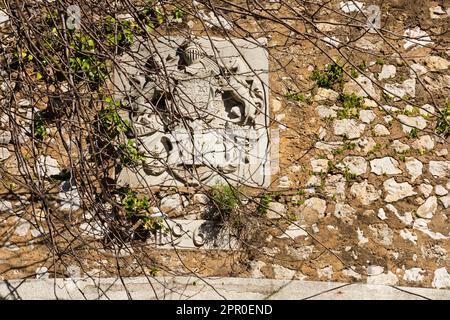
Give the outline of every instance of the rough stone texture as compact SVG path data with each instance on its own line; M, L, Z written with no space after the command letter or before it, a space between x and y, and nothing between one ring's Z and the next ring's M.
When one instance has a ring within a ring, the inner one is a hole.
M6 130L0 130L0 145L4 145L8 144L11 140L11 132Z
M382 69L378 77L379 80L389 79L390 78L395 77L396 71L396 67L393 65L383 65Z
M2 161L8 159L10 157L10 153L7 148L1 147L0 148L0 161Z
M413 182L419 177L422 175L423 165L420 161L412 157L406 157L405 159L405 163L406 169L408 173L411 177L411 182Z
M382 175L386 174L391 175L397 174L401 174L403 172L398 168L399 164L398 161L391 157L383 157L385 158L375 159L370 161L371 171L372 172L378 175Z
M183 207L187 205L187 200L185 197L178 194L173 194L175 195L170 195L163 198L161 201L160 207L163 212L168 214L172 212L176 212L181 213L183 209Z
M413 188L410 184L406 182L402 183L397 183L394 178L390 178L383 183L384 189L386 193L386 196L385 201L388 202L394 202L407 197L418 194L413 190Z
M279 219L283 217L286 214L287 210L285 205L277 202L270 202L268 206L267 215L266 215L268 219Z
M311 164L313 172L318 173L323 172L327 172L328 170L328 160L324 159L313 159L312 161L311 159Z
M354 94L358 96L365 97L374 97L378 100L379 95L375 89L372 80L365 76L361 75L360 74L357 78L353 79L345 84L343 90L344 94L348 94L349 95Z
M49 177L60 174L61 171L58 163L56 159L55 159L50 156L46 156L42 155L37 159L36 166L37 172L40 177Z
M429 164L429 170L432 175L438 178L443 178L450 177L450 161L430 161Z
M424 135L426 136L422 136L417 140L413 142L412 147L420 151L427 151L432 150L435 146L435 142L433 138L429 135Z
M409 150L410 150L410 146L406 144L405 144L398 140L394 140L392 144L393 149L398 153L403 153Z
M418 208L416 213L417 215L418 216L422 218L431 219L436 211L437 207L437 197L433 196L427 199L424 204L423 204Z
M352 175L353 174L357 175L357 176L365 174L367 170L367 162L363 157L357 156L348 156L343 159L343 163Z
M367 180L362 181L364 182L359 183L355 183L351 186L350 191L353 197L357 198L363 205L367 206L374 202L375 201L380 198L381 191L376 189L373 185L369 184Z
M388 129L383 125L379 124L376 124L373 130L375 136L386 136L390 135L390 133Z
M369 124L375 120L376 118L376 114L371 110L361 110L359 113L359 117L360 121L364 123Z
M432 286L439 289L443 288L445 289L450 288L450 276L445 267L437 269L434 273L434 277L432 282Z
M425 129L427 125L427 121L423 118L419 116L415 117L411 117L404 115L400 115L397 117L401 124L404 132L408 134L410 133L413 128L415 128L419 130L421 130Z
M363 124L359 124L353 119L343 119L341 120L335 120L333 126L334 134L337 135L344 136L349 139L355 139L361 137L361 136L365 129L365 125Z

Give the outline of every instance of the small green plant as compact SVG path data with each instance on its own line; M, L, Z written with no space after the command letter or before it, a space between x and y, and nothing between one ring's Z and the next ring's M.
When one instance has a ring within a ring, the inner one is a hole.
M357 78L359 75L358 71L354 68L351 69L351 74L352 78Z
M370 154L374 154L376 153L381 149L382 145L378 143L376 143L374 147L367 153Z
M272 202L272 198L270 195L266 194L265 194L261 196L259 204L257 210L261 215L266 215L269 207L270 202Z
M442 134L446 139L450 134L450 101L446 101L444 109L440 111L439 116L436 127L436 130L435 128L437 134Z
M164 220L160 217L151 217L149 211L150 205L149 198L145 196L139 196L135 190L127 189L121 192L122 199L121 200L121 204L124 209L126 213L127 219L133 223L133 224L138 223L146 230L150 231L155 232L159 230L164 230Z
M305 97L303 93L296 93L286 92L285 95L286 98L291 101L297 101L304 102L306 101Z
M319 87L327 88L331 88L337 81L342 81L344 72L342 66L335 62L327 65L324 71L320 71L316 66L313 71L310 78L315 81Z
M99 58L94 40L86 34L78 33L74 33L70 46L72 55L69 59L69 66L74 75L74 79L78 81L86 80L96 83L104 81L107 77L107 69L106 62Z
M138 150L134 139L128 139L126 143L119 144L118 147L119 150L122 163L126 165L132 165L136 164L141 161L144 160L144 157Z
M350 172L348 168L345 168L344 172L343 170L343 175L347 182L349 182L356 179L357 177L357 175Z
M181 21L183 17L185 14L184 10L178 7L173 11L173 16L176 21Z
M342 94L340 97L340 101L342 102L343 108L337 111L337 115L340 119L349 118L358 118L360 109L364 108L364 98L362 97L357 96L354 94L349 95L347 94Z
M384 60L381 58L377 58L376 60L376 64L382 66L385 64Z
M99 113L99 122L100 132L104 133L109 139L113 139L122 133L128 133L132 130L128 121L122 119L117 110L122 107L120 101L115 101L111 98L105 98L105 103L102 110Z
M211 196L212 202L221 216L223 217L229 217L232 213L241 203L241 196L239 190L232 186L228 185L221 184L217 184L212 188L211 192Z
M327 173L332 173L336 171L336 167L335 166L331 160L330 159L327 163Z
M134 44L135 38L134 34L140 34L142 30L135 22L128 20L121 20L119 21L112 17L108 16L104 25L107 43L110 46L116 46L120 48L126 48Z
M34 122L34 138L38 144L39 145L41 145L46 135L46 128L44 120L39 116L36 116Z
M358 66L359 69L361 70L365 70L367 69L367 65L365 61L362 61Z
M410 138L414 139L418 138L418 129L416 128L412 128L409 133L410 134L408 134Z

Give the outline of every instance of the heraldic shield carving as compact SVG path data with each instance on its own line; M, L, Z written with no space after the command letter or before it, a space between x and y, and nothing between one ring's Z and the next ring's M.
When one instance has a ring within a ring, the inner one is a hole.
M135 187L214 185L225 181L229 183L263 187L269 185L271 177L268 92L268 62L265 39L253 40L238 39L228 40L217 38L185 38L168 36L137 43L130 54L123 54L114 74L114 84L117 91L116 98L128 107L129 113L120 115L131 123L132 133L129 138L134 139L138 150L144 157L138 166L118 168L118 185Z

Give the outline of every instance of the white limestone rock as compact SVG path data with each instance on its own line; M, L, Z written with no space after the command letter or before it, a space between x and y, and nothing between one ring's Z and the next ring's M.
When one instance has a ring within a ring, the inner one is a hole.
M381 82L382 80L391 78L395 77L396 71L396 67L393 65L383 65L381 72L378 77L378 78Z
M446 148L442 148L444 149L438 150L435 151L436 155L440 157L444 157L448 155L448 150Z
M0 198L0 213L9 213L7 214L13 213L13 207L11 202Z
M322 120L323 119L336 118L337 116L337 112L329 107L325 106L319 106L316 108L316 112Z
M445 196L439 198L439 199L446 210L447 209L450 207L450 195Z
M386 209L393 213L403 224L407 225L411 225L413 222L413 218L411 212L405 212L404 216L403 214L402 216L395 207L391 204L387 204L386 207Z
M443 267L436 270L435 270L433 279L432 284L433 287L439 289L446 289L450 288L450 275L445 267Z
M7 160L10 156L11 155L7 148L0 147L0 161L2 161Z
M277 202L271 202L268 204L268 208L266 216L269 219L279 219L283 217L286 214L287 210L285 205L281 203Z
M369 276L367 279L367 284L378 285L395 285L398 283L398 279L396 275L390 271L389 270L387 274L382 274L374 276Z
M421 183L418 188L421 193L427 198L429 197L433 190L433 186L432 185Z
M402 183L397 183L394 178L390 178L383 183L383 186L386 193L385 201L388 202L394 202L410 196L416 195L417 194L413 189L413 188L410 184L406 182Z
M340 8L344 13L359 12L363 9L364 5L364 3L359 1L341 1L340 4Z
M193 203L195 204L206 205L208 204L210 200L208 196L206 194L200 193L198 193L194 195L193 199Z
M394 234L393 230L389 228L387 224L385 223L380 223L378 224L371 225L370 224L369 229L373 235L375 241L385 246L391 246L393 242Z
M411 182L414 182L418 177L422 175L423 165L420 161L412 157L406 157L405 159L405 163L406 169L408 173L411 177Z
M417 235L406 229L402 229L399 234L403 239L411 241L412 243L417 244Z
M376 146L376 142L375 141L372 137L367 137L369 138L362 138L357 141L357 145L361 148L362 148L362 152L365 156L366 155Z
M302 207L303 208L307 208L315 211L320 215L318 216L324 215L325 211L326 211L327 205L326 201L322 199L315 197L310 198L306 199Z
M332 266L328 266L321 269L318 269L317 272L319 278L327 278L325 279L331 280L333 274L333 270Z
M11 140L11 132L7 130L0 130L0 145L4 145L9 144L9 143Z
M344 203L338 202L335 206L335 210L333 214L336 217L350 224L351 224L352 221L356 212L354 208L349 205Z
M399 165L398 161L391 157L383 157L385 158L380 158L371 160L370 163L371 168L371 172L376 174L377 175L385 175L383 174L391 175L396 174L400 174L403 172L399 169Z
M432 175L437 178L443 178L450 177L450 161L430 161L429 164L429 170Z
M428 69L424 66L420 64L415 63L410 66L410 75L411 77L415 77L423 75L427 73L428 71Z
M164 197L162 200L161 198L160 208L163 213L170 214L168 213L174 212L181 213L183 209L188 203L186 197L178 194L175 194Z
M30 229L31 225L29 222L23 219L19 219L16 223L16 225L14 229L14 233L19 236L21 237L25 237L28 233Z
M405 144L398 140L394 140L392 144L393 149L398 153L403 153L409 150L410 150L410 146L406 144Z
M425 129L427 125L427 121L423 118L419 116L415 117L411 117L404 115L398 115L397 119L399 120L402 126L403 131L407 134L409 134L413 128L415 128L421 130Z
M289 280L293 279L297 271L289 269L279 265L273 265L274 278L280 280Z
M403 37L405 37L405 42L403 46L405 50L407 50L415 46L425 46L433 44L433 43L428 33L423 30L418 26L417 26L413 29L408 29L403 33Z
M360 121L364 123L369 124L375 120L376 118L376 114L371 110L360 110L359 115L359 117Z
M412 268L405 270L405 272L403 278L406 281L410 282L419 283L423 281L424 280L424 276L422 274L426 271L420 268Z
M363 231L359 229L359 226L357 230L358 245L360 246L364 244L369 242L368 238L364 237L364 235Z
M367 268L367 275L370 276L374 276L378 275L383 274L384 270L385 269L381 266L375 265L369 265Z
M387 218L386 213L383 208L381 208L378 210L377 217L382 220L386 220Z
M425 104L419 108L419 114L423 116L431 116L435 114L435 109L432 105L428 104Z
M380 124L376 124L373 129L374 135L377 136L389 136L390 134L390 132L384 125Z
M288 226L288 227L282 235L277 238L283 239L286 238L291 239L295 239L302 236L308 236L308 234L305 230L306 226L300 226L296 224L292 223L292 224Z
M373 85L373 81L369 78L360 74L357 78L351 80L345 84L343 89L343 93L348 95L355 94L356 96L373 98L378 101L380 95L376 91Z
M364 181L360 183L356 182L351 186L350 191L351 195L359 200L364 206L368 206L369 205L380 198L381 194L381 190L377 190L372 184L369 184L367 180L364 180Z
M433 138L429 135L425 135L423 136L422 136L417 140L412 143L412 147L422 152L424 151L428 151L432 150L435 146L435 142Z
M0 9L0 25L1 25L9 21L9 15L4 11Z
M449 16L449 14L450 10L444 11L442 7L440 6L434 6L429 8L430 16L431 19L443 19Z
M444 196L448 194L448 190L445 187L441 185L436 185L435 187L435 191L436 195L440 196Z
M318 102L325 101L329 101L334 102L338 99L339 95L340 94L335 91L330 89L323 88L319 88L315 96L314 97L314 101Z
M365 129L365 125L363 124L359 124L353 119L342 119L340 120L335 120L333 124L333 128L335 136L336 135L343 136L349 139L355 139L360 138Z
M313 172L317 173L326 172L328 171L328 161L330 160L324 159L313 159L309 162L311 162L311 164Z
M73 212L79 210L81 207L81 198L76 188L72 188L72 189L65 191L66 190L61 191L58 195L58 200L60 204L59 208L58 209L63 212Z
M348 156L343 159L343 163L350 173L358 176L361 175L365 174L367 170L367 162L363 157L357 156Z
M335 197L337 201L338 200L342 201L345 200L346 196L346 179L340 174L336 174L338 175L332 175L326 178L324 190L326 195L329 197Z
M435 71L446 70L448 69L450 65L449 61L439 56L426 56L428 57L424 58L424 63L427 68L431 71Z
M321 184L321 179L319 177L312 175L308 180L305 185L306 188L309 188L320 187L322 183Z
M430 196L417 210L416 215L421 218L427 219L431 219L436 211L437 209L437 198L434 196Z
M46 156L42 155L40 156L39 156L36 162L36 169L39 176L43 178L52 176L59 175L61 171L59 165L59 164L56 159L55 159L50 156Z

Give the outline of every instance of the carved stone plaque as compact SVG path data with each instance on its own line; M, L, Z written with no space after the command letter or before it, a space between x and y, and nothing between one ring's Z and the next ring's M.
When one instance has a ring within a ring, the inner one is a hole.
M175 248L180 249L205 249L232 250L237 249L237 239L232 236L227 230L221 228L214 223L214 221L204 220L180 220L166 220L165 227L166 225L165 232L161 231L147 240L147 244L154 244L156 247L164 249L171 249Z
M227 40L216 38L187 38L166 36L148 41L137 41L131 52L122 56L114 78L115 86L118 90L116 97L129 106L130 113L122 115L132 124L133 132L128 138L135 139L138 150L143 156L143 162L137 167L123 167L118 170L118 184L122 186L138 187L212 185L226 181L233 184L242 183L247 185L264 187L270 184L271 172L268 93L268 61L264 38L258 42L242 39Z

